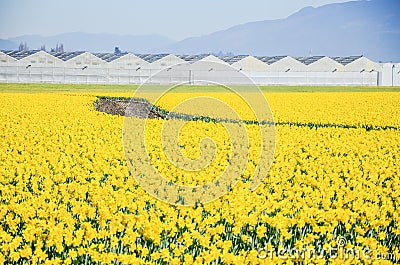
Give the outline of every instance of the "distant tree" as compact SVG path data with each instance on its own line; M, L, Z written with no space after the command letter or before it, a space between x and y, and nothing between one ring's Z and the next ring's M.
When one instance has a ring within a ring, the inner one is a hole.
M43 44L40 49L40 50L45 51L46 51L45 44Z
M29 50L29 47L28 47L26 42L21 42L19 45L19 46L18 50L21 51L25 51Z
M57 53L64 52L64 47L62 43L60 44L57 43L55 48L52 48L51 51Z
M119 48L120 47L115 47L114 52L115 55L120 55L121 53L121 52Z
M216 52L212 53L211 54L218 57L223 56L234 56L234 53L232 52L226 52L226 53L222 51L218 51L220 52L214 53Z

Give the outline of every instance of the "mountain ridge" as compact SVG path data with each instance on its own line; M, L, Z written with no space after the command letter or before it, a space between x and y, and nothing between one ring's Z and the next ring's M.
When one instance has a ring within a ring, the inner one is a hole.
M400 42L400 0L361 0L329 4L318 7L305 7L285 18L271 20L255 21L241 24L200 36L193 36L180 41L174 41L164 36L155 34L145 35L126 35L74 32L45 37L38 35L26 35L7 39L0 42L0 49L4 49L4 44L8 47L14 43L17 50L19 42L26 42L30 48L39 49L41 45L45 44L47 49L55 47L56 43L63 43L66 50L83 50L93 52L112 52L117 45L121 51L126 51L134 53L162 53L185 54L226 53L271 56L279 55L302 56L316 55L337 56L363 55L375 61L395 61L400 62L400 53L397 47Z
M400 1L392 0L372 0L370 1L354 1L330 4L318 7L306 7L283 19L258 21L246 23L201 36L188 38L162 48L159 52L185 53L232 52L236 54L306 56L315 54L333 56L364 55L376 61L400 61L400 56L397 45L400 41Z

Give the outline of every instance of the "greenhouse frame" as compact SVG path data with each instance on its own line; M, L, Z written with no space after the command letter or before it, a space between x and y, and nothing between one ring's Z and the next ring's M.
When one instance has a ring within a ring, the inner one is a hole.
M400 63L376 63L363 56L334 57L320 56L299 57L283 56L255 56L247 55L225 56L216 56L208 54L194 55L111 53L93 53L81 51L53 53L40 50L33 50L29 51L0 51L0 83L52 83L75 84L141 84L145 83L158 84L176 84L181 83L198 84L197 80L205 80L218 77L218 81L227 84L233 84L246 82L261 85L296 85L315 86L319 85L342 86L400 86ZM246 81L234 79L233 71L238 71L249 77Z

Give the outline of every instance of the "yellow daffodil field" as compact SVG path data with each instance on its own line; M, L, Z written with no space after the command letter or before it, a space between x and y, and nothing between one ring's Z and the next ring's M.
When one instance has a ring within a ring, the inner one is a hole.
M122 137L124 117L96 111L94 105L99 96L131 97L133 93L93 92L0 93L0 264L396 264L400 259L400 92L372 92L264 93L274 116L276 135L275 150L270 169L259 187L253 191L248 189L256 168L260 149L257 140L260 136L257 124L243 124L249 136L247 161L239 180L225 195L209 203L186 206L173 205L157 199L141 187L129 169L123 150ZM171 165L161 145L160 131L166 119L148 119L145 136L147 150L154 165L169 181L190 185L203 185L222 173L232 157L229 134L222 124L200 120L188 121L180 130L178 143L184 157L195 159L203 155L199 143L205 137L213 140L217 152L202 171L185 172ZM175 93L167 94L158 104L168 111L191 96L211 96L237 107L238 116L244 120L252 120L252 113L237 98L225 93Z

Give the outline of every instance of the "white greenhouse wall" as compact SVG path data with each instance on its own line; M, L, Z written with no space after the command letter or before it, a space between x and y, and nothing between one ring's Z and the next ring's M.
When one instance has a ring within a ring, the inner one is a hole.
M288 56L281 59L269 65L252 56L247 56L230 65L212 54L190 64L175 55L158 56L161 58L151 63L133 54L127 54L108 62L88 52L82 53L68 60L64 61L44 51L39 51L18 60L12 57L14 53L8 55L4 52L0 52L0 82L11 83L49 83L112 84L140 84L146 82L157 84L202 83L202 80L210 80L217 83L230 84L247 84L253 82L259 85L319 85L344 86L348 85L365 86L400 86L400 64L387 63L383 64L376 63L364 57L355 60L345 66L328 57L324 57L308 65ZM241 73L246 75L252 79L242 78Z
M381 86L400 86L400 65L399 63L395 64L391 63L386 63L381 65L382 68L380 79L379 81Z
M234 67L237 69L242 69L242 71L253 72L264 72L268 71L268 68L269 66L263 62L252 56L247 56L239 61L232 64L232 67Z
M393 70L393 76L394 74L393 81L394 81L393 85L396 86L400 86L400 63L396 63L398 64L395 64L395 66Z
M18 82L18 67L16 61L17 61L15 58L11 57L0 51L0 82Z
M276 62L271 64L268 69L269 72L280 72L284 73L289 72L306 72L307 66L301 63L295 59L289 56L286 57Z
M307 70L311 72L334 72L339 71L339 72L344 70L344 66L332 59L328 57L325 57L320 59L315 62L308 65L308 69Z
M377 86L377 73L368 73L370 72L359 74L361 73L349 72L269 72L261 74L257 72L246 72L247 75L253 79L256 84L261 85L287 85L332 86Z
M345 71L352 72L358 72L365 71L369 72L373 70L376 70L377 66L378 65L374 62L370 60L365 57L362 57L348 64L344 67Z
M210 62L223 64L228 65L226 62L213 55L209 55L209 56L202 58L204 59L199 60L199 62L205 61ZM196 63L197 62L193 63L196 64Z
M2 65L13 62L17 61L16 59L0 51L0 65Z
M142 76L147 76L150 71L150 64L144 60L132 54L127 54L113 61L109 62L107 67L108 71L108 75L107 81L108 83L123 84L135 84L142 83L145 78Z
M172 54L170 54L152 63L153 70L154 69L163 69L177 64L184 63L185 61Z

